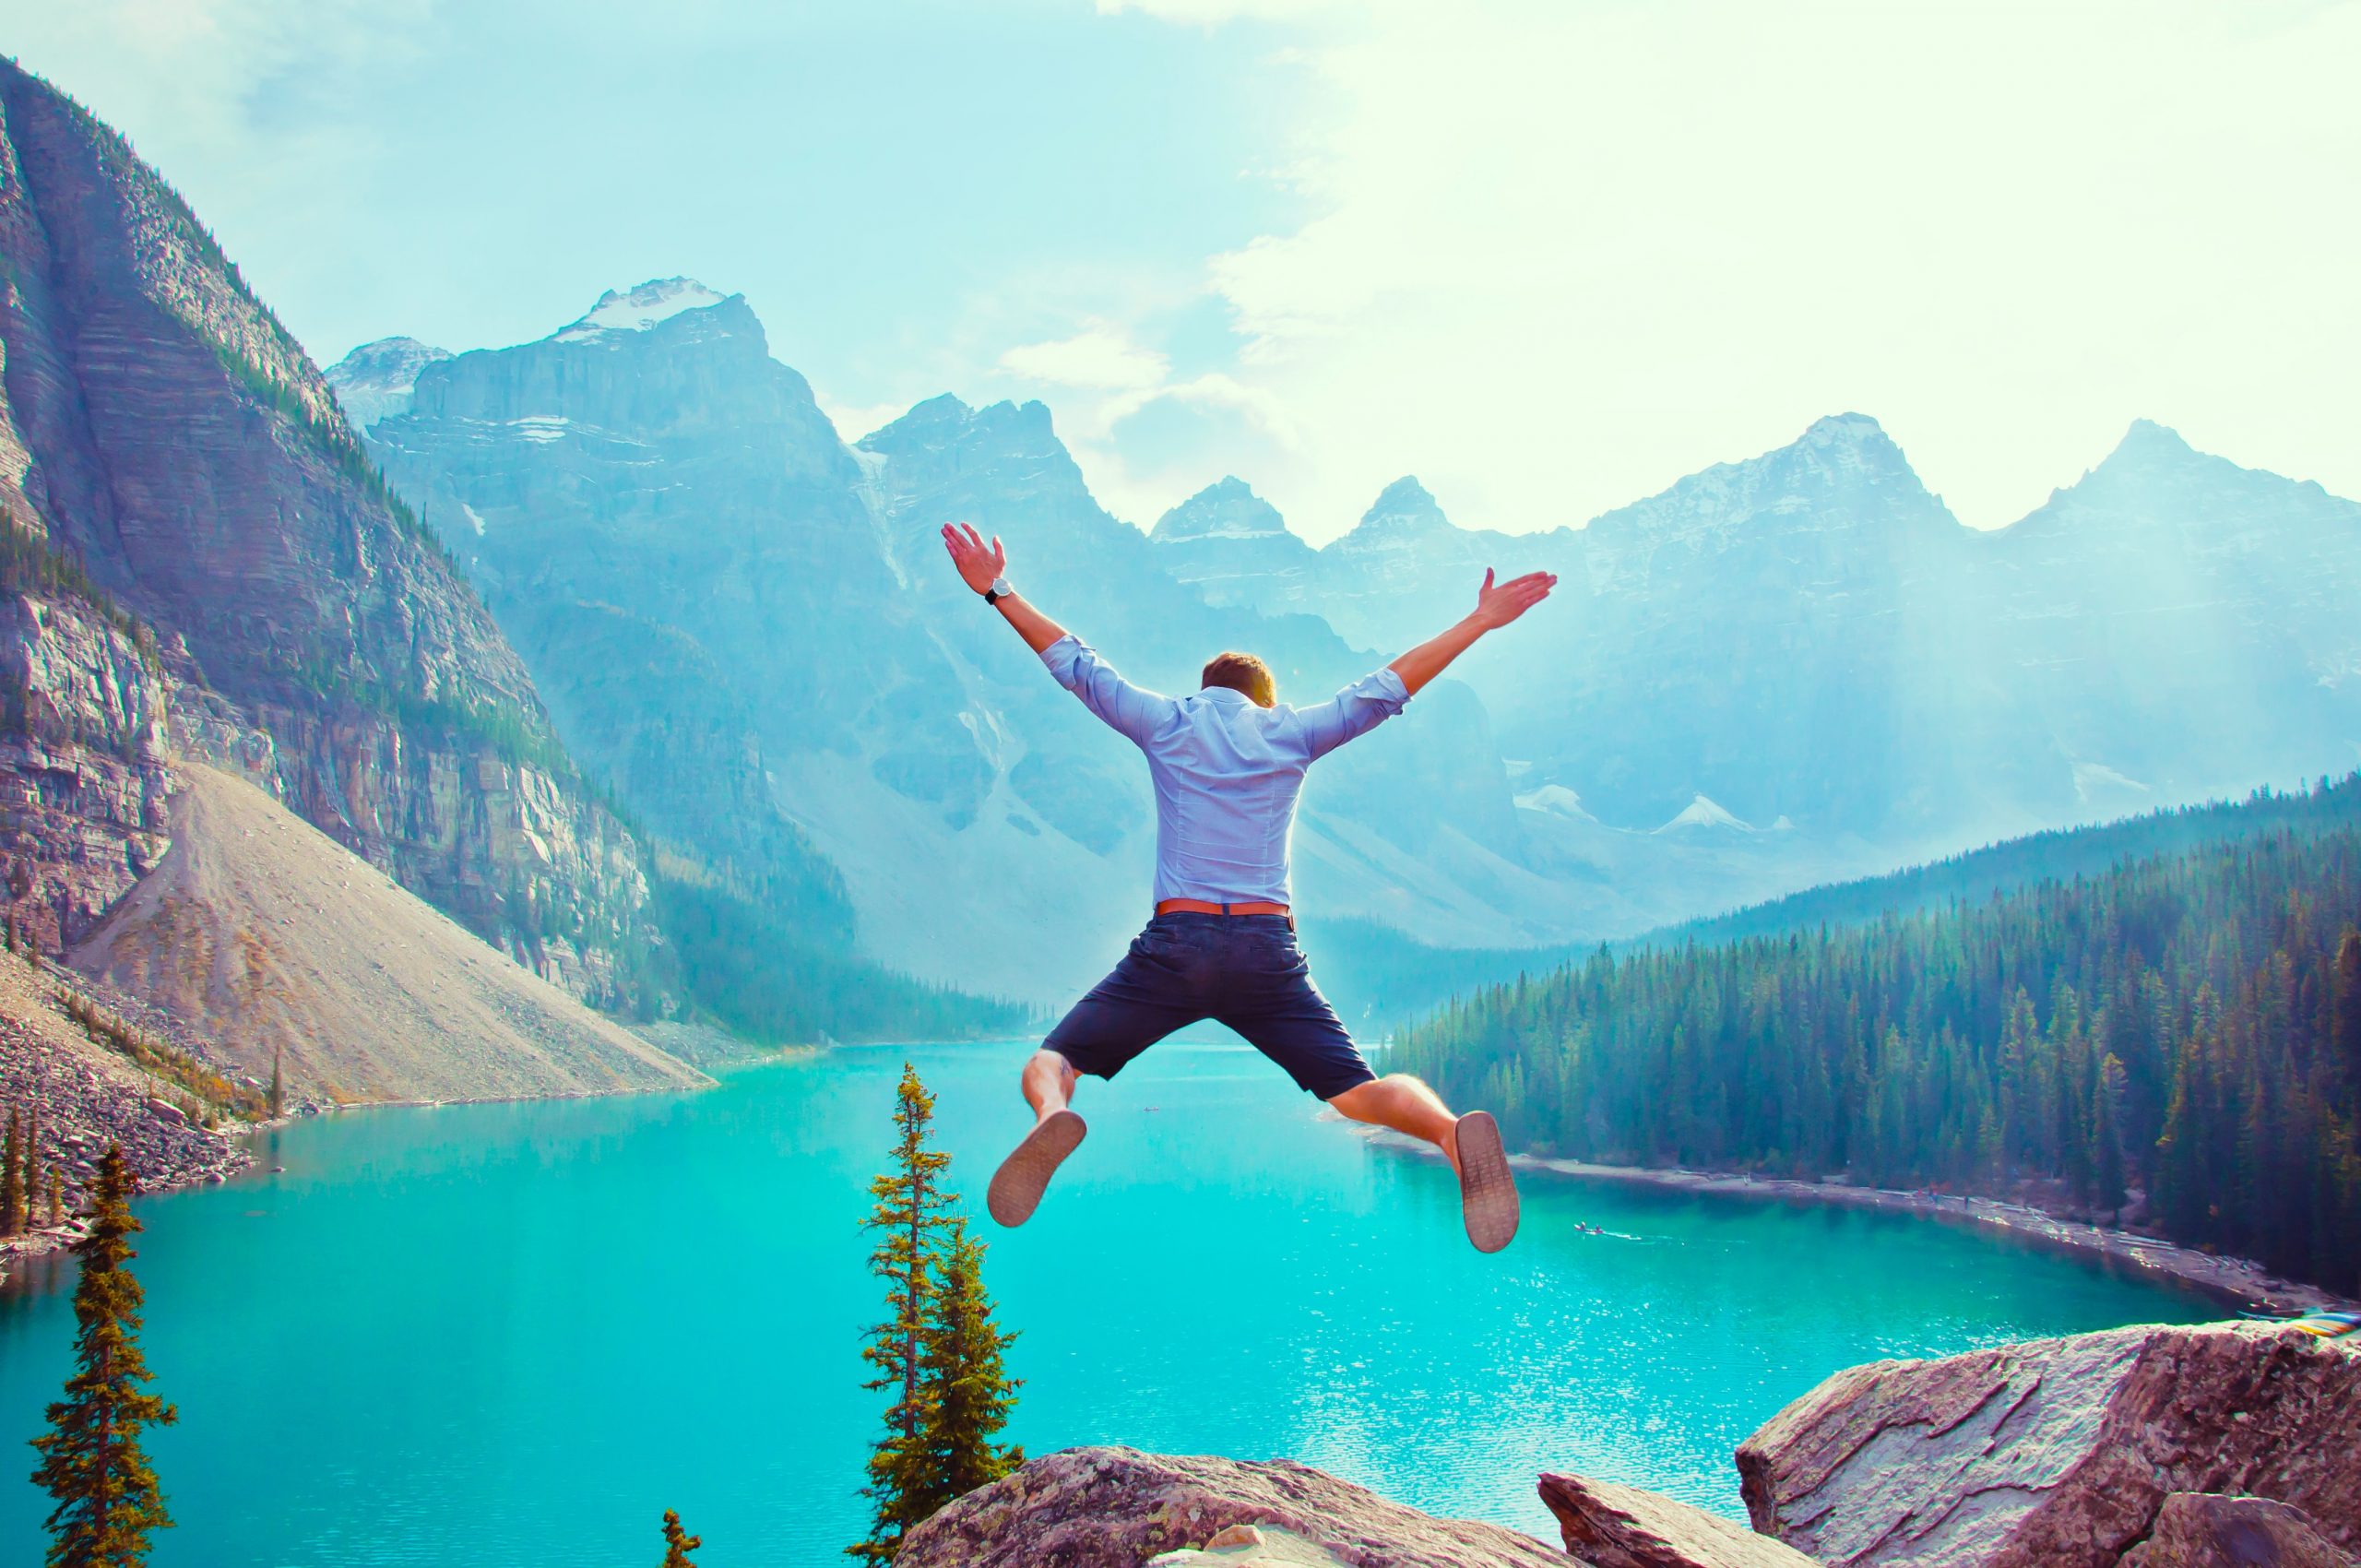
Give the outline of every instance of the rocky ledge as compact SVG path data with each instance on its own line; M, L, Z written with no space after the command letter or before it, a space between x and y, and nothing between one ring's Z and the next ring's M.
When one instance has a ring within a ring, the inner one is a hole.
M1840 1372L1772 1420L1738 1450L1738 1466L1753 1527L1633 1487L1563 1475L1540 1476L1539 1495L1560 1524L1564 1551L1496 1525L1434 1518L1299 1464L1158 1455L1111 1446L1051 1454L950 1504L907 1538L896 1568L2356 1568L2361 1542L2361 1350L2266 1324L2228 1324L2196 1327L2147 1326L2007 1347L1935 1360L1881 1362Z
M1435 1518L1299 1464L1152 1455L1123 1447L1083 1447L1036 1459L1003 1479L955 1501L910 1533L896 1560L896 1568L1138 1568L1153 1560L1161 1568L1188 1563L1281 1563L1345 1568L1566 1568L1562 1551L1496 1525Z
M1774 1418L1738 1450L1744 1498L1755 1527L1838 1568L1966 1563L1999 1568L2113 1568L2153 1532L2170 1493L2260 1496L2302 1511L2348 1554L2361 1550L2361 1353L2265 1323L2190 1327L2141 1327L2017 1345L1936 1360L1878 1362L1839 1373Z

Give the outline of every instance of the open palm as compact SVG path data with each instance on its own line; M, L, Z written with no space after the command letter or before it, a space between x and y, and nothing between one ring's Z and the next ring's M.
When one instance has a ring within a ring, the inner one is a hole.
M945 524L942 530L943 539L956 570L970 589L981 595L1005 572L1006 552L997 535L987 544L975 528L968 524Z
M1496 585L1494 570L1489 568L1479 590L1475 617L1489 630L1509 624L1548 595L1558 581L1556 575L1544 572L1530 573Z

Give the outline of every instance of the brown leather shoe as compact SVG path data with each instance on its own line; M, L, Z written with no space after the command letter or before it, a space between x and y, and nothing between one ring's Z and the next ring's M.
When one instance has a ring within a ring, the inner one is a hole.
M1082 1117L1070 1110L1062 1110L1042 1120L998 1168L988 1188L987 1207L993 1219L1005 1228L1020 1226L1032 1216L1056 1170L1083 1140L1087 1131Z

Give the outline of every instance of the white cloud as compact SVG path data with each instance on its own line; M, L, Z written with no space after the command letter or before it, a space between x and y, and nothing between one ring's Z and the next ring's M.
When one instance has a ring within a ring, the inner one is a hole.
M2361 123L2349 113L2351 64L2361 57L2361 6L2087 5L2064 7L1762 6L1731 0L1633 7L1518 2L1466 6L1375 4L1362 26L1305 42L1325 103L1282 153L1316 216L1212 259L1209 275L1250 338L1236 381L1282 410L1303 457L1295 472L1255 481L1313 538L1346 527L1384 481L1410 469L1453 499L1460 521L1514 529L1577 522L1708 464L1784 444L1820 414L1856 409L1878 416L1968 522L2009 522L2101 457L2134 416L2155 417L2225 455L2361 494L2360 294L2343 275L2361 248ZM1224 8L1173 0L1158 15Z
M1069 387L1139 392L1159 386L1169 370L1165 355L1136 344L1122 329L1099 323L1066 339L1014 347L1002 355L999 363L1002 370L1026 380Z

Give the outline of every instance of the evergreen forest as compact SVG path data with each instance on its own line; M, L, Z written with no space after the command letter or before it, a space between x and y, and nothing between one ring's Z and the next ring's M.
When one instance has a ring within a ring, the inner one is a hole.
M1693 937L1592 956L1473 994L1396 1038L1389 1065L1426 1076L1453 1103L1494 1110L1513 1147L1592 1161L1726 1170L2044 1201L2099 1219L2142 1220L2173 1241L2238 1256L2348 1294L2361 1289L2361 774L2292 795L2259 794L2242 807L2254 827L1986 895L1944 899L1855 925L1828 923L1710 944Z

